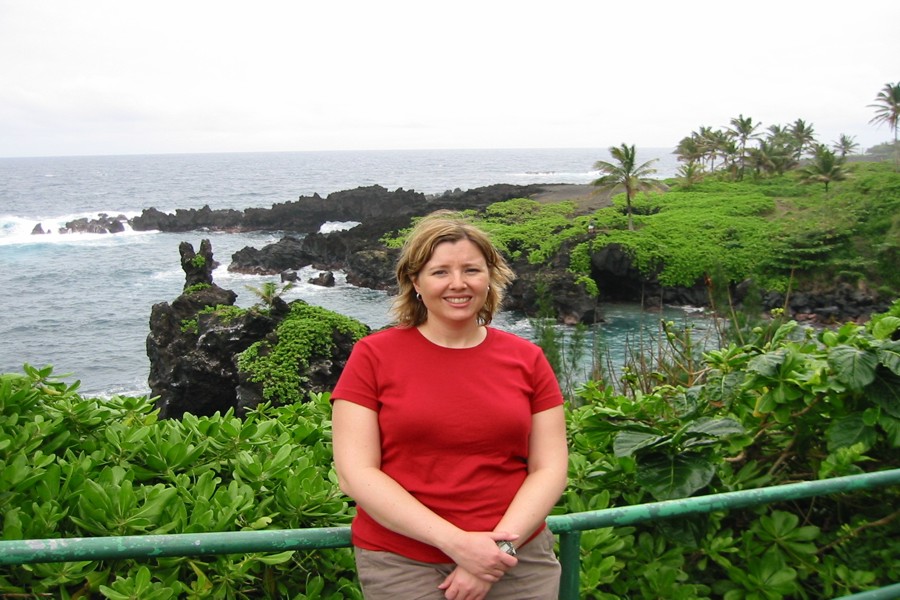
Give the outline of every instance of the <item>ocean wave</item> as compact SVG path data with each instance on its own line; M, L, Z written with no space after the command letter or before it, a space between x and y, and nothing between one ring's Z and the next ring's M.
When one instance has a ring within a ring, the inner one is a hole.
M594 180L599 176L597 171L582 172L560 171L527 171L511 174L512 178L519 182L554 183L586 183Z
M361 222L355 221L327 221L322 224L319 230L320 235L339 231L343 231L351 229L361 224Z
M113 234L89 233L61 233L66 227L67 223L80 219L94 220L105 214L130 219L140 213L112 212L106 213L76 213L52 216L35 216L24 217L12 215L0 215L0 245L66 243L92 241L105 238L112 235L125 237L145 235L156 231L138 232L133 230L127 221L123 221L124 231ZM43 234L34 233L39 226Z

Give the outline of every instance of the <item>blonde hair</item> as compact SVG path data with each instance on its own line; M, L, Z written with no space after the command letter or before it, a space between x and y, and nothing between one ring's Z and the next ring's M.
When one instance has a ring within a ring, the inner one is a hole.
M507 287L515 279L515 274L502 256L494 246L485 232L451 211L441 210L422 218L414 227L404 243L396 268L396 276L399 290L391 309L399 326L414 327L427 321L427 308L417 297L414 280L432 256L436 247L441 243L468 240L478 247L485 259L488 269L490 282L485 303L477 315L478 324L488 325L500 307Z

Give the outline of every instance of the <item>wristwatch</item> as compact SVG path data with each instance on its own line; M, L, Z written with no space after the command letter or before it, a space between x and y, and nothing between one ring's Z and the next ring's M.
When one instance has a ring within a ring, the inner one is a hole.
M516 556L517 552L515 547L512 542L505 540L496 542L497 546L504 552L512 556Z

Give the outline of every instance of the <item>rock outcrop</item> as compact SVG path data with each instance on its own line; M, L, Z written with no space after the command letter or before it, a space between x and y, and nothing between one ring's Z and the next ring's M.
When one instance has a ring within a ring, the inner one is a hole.
M463 192L458 190L435 196L429 196L410 190L399 189L392 191L377 185L336 192L323 198L317 194L299 197L296 201L275 204L270 208L250 208L240 211L229 209L211 209L208 205L198 209L177 209L174 214L163 213L155 208L147 208L130 222L135 231L157 230L171 232L180 232L196 230L223 231L281 231L306 234L318 232L326 222L356 221L387 231L406 226L412 216L421 215L440 209L480 208L496 202L538 193L544 188L537 185L515 185L497 184Z
M548 186L532 185L522 186L501 184L465 191L454 190L434 197L409 190L390 191L378 185L329 194L326 198L316 195L277 205L269 209L253 208L242 211L201 209L179 210L170 215L149 208L131 222L135 230L154 229L166 231L211 230L238 231L283 231L287 234L278 242L262 248L244 248L233 255L228 269L240 273L290 276L298 270L310 266L322 272L343 270L352 285L395 292L394 265L399 251L384 247L379 241L385 233L407 227L412 217L424 215L439 209L478 210L507 199L540 196ZM615 243L593 249L591 257L591 276L598 286L602 301L638 302L647 307L675 305L708 306L709 297L706 281L697 281L694 285L682 287L662 286L654 275L641 273L624 250ZM512 265L518 276L509 293L506 308L533 315L537 312L539 284L552 295L552 309L560 321L592 323L603 317L596 314L596 302L568 271L565 248L550 263L536 266L522 261ZM866 290L848 290L838 287L819 294L795 294L786 300L791 316L823 321L845 318L858 319L888 307ZM354 221L361 224L348 230L319 233L326 222ZM785 306L785 297L769 293L762 300L762 310ZM733 299L740 301L747 286L737 285L731 290Z
M289 305L275 296L268 308L240 309L234 305L237 295L216 285L211 278L216 265L209 240L203 240L197 254L189 243L180 244L181 261L186 277L184 293L170 303L158 303L151 308L150 331L146 344L150 364L149 385L162 418L180 418L186 413L202 416L234 409L239 416L260 402L264 396L263 384L240 368L239 356L256 344L260 353L273 353L279 344L279 325L293 315L295 305L304 303L298 299ZM298 396L304 396L306 391L326 391L334 386L356 338L335 328L329 344L312 346L331 347L328 351L317 352L296 365L298 381L305 382L305 389L296 391Z
M108 234L121 233L125 231L128 220L124 215L119 215L115 217L111 217L105 213L100 213L97 218L91 219L84 217L67 222L64 227L59 229L59 233L83 233Z

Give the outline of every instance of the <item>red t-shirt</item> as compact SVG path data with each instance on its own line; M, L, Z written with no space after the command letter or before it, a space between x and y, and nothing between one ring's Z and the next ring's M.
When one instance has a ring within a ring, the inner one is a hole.
M357 343L331 397L349 401L377 411L381 436L382 470L438 515L466 531L490 531L496 526L526 477L532 415L564 402L555 376L541 349L533 343L506 332L488 328L486 339L478 346L465 349L446 348L431 343L415 328L390 328L365 337ZM391 531L377 523L360 507L352 525L352 544L365 549L388 551L424 562L445 563L451 560L438 549Z

